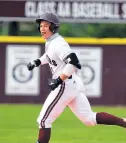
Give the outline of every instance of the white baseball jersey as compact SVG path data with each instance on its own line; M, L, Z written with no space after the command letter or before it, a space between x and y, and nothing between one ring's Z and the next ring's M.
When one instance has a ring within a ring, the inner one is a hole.
M57 33L53 35L46 41L45 48L45 54L41 57L40 58L42 64L46 64L48 63L50 67L52 74L53 78L57 78L62 72L66 64L64 61L63 61L66 56L73 52L68 44L64 39L64 38ZM73 73L72 77L76 82L78 84L78 88L81 90L85 90L82 79L75 74L77 73Z
M46 41L45 48L45 53L40 59L42 64L44 64L48 62L52 73L53 77L54 78L58 77L62 72L64 67L65 67L66 63L63 60L65 57L71 53L72 53L72 51L70 47L66 41L65 41L63 37L62 37L57 33L53 35Z
M85 92L83 82L81 78L74 72L72 75L72 79L65 80L65 82L57 87L54 91L51 91L47 98L45 102L38 118L37 121L39 124L39 128L51 128L52 124L61 113L62 113L66 106L68 106L72 111L81 121L87 125L95 125L96 123L96 113L93 113L91 109L90 105L86 96L85 97ZM66 64L63 59L71 53L73 53L72 50L66 41L57 33L53 35L46 41L45 48L45 52L43 56L38 59L40 59L42 64L44 64L48 63L51 69L53 78L56 78L62 74L63 70L66 65Z

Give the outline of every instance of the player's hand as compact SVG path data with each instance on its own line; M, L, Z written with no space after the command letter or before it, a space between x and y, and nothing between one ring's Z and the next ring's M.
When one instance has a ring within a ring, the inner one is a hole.
M34 68L39 66L41 63L40 59L37 59L32 62L29 62L27 65L28 70L30 71L34 69Z
M30 62L27 64L28 71L29 70L30 71L34 69L35 68L35 64Z
M52 91L53 90L55 89L61 84L62 84L63 81L62 81L60 77L56 78L58 79L49 79L48 81L48 85Z

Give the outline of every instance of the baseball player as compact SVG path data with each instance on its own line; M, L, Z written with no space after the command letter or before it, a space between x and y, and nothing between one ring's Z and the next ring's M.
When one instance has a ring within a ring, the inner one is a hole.
M75 73L79 70L81 70L81 66L77 56L72 50L69 45L64 39L64 38L57 33L60 26L60 23L58 17L54 14L50 13L46 13L42 15L35 21L38 23L38 28L42 36L46 41L45 46L45 53L39 58L29 63L28 64L27 66L30 71L34 69L36 67L41 66L39 65L49 64L52 74L52 79L48 80L48 84L51 89L51 91L46 100L43 106L37 121L39 125L39 132L38 139L36 143L49 143L51 132L52 123L56 120L58 116L60 116L64 109L65 109L67 105L71 110L78 118L81 121L86 125L89 126L93 126L98 124L115 125L120 126L126 128L126 120L122 118L117 117L107 113L103 112L96 113L92 111L91 107L87 98L85 95L85 92L83 82L81 78Z

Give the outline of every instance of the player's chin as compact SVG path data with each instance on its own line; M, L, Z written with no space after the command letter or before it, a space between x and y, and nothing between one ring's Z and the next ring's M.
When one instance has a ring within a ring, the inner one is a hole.
M41 35L43 39L46 39L46 36L42 34Z
M47 38L46 34L42 33L41 33L41 35L43 39L47 39L46 36Z

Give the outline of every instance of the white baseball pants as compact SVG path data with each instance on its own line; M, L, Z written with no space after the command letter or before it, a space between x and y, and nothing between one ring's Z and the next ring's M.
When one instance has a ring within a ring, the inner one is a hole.
M84 124L88 126L92 126L97 124L96 121L96 113L94 113L91 109L91 107L87 98L85 95L84 91L80 91L78 88L78 87L77 83L72 80L73 79L69 79L49 94L42 108L39 116L37 120L38 124L39 124L39 128L51 128L52 126L52 124L57 118L64 110L67 105L72 111Z

